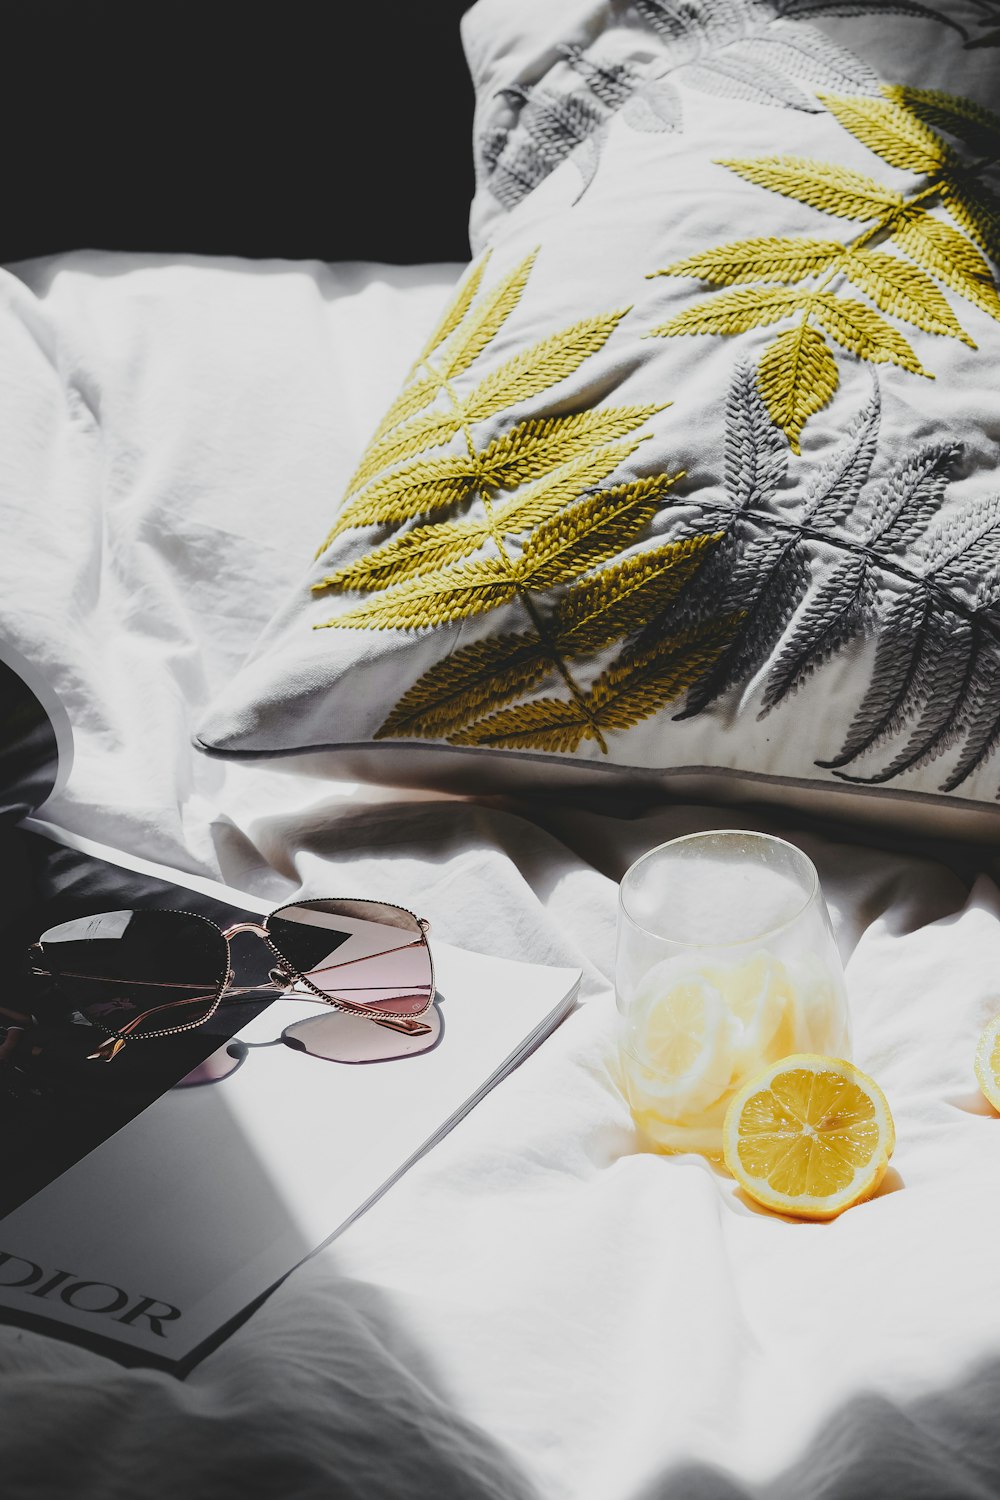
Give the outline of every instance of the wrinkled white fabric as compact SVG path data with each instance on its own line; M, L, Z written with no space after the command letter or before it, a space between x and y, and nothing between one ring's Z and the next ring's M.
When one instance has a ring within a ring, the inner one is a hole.
M78 752L68 784L44 815L82 834L276 899L297 890L391 892L422 910L447 942L584 970L581 1004L555 1035L339 1240L302 1267L184 1382L119 1365L59 1341L0 1326L0 1473L5 1500L279 1496L494 1500L876 1500L892 1496L982 1500L1000 1493L1000 1309L993 1285L1000 1226L1000 1121L976 1092L972 1061L977 1032L1000 1007L1000 899L987 852L925 846L877 848L850 825L804 827L785 814L693 806L433 798L322 782L299 763L206 763L188 743L188 718L266 616L270 581L289 577L316 536L406 351L435 314L455 271L164 262L89 255L4 272L0 356L1 627L36 648L72 712ZM817 863L847 968L856 1058L884 1087L897 1124L898 1147L882 1194L828 1225L795 1224L752 1209L727 1177L695 1159L642 1154L613 1074L615 884L631 861L654 844L702 826L768 827L798 842ZM329 420L302 422L302 391L322 378Z
M213 838L247 785L259 807L267 776L249 779L188 748L193 719L238 665L273 609L275 593L292 585L321 541L352 467L460 273L455 265L408 267L77 252L0 271L0 630L60 693L73 725L76 774L51 811L63 825L189 869L213 860ZM292 764L280 778L281 800L301 773Z

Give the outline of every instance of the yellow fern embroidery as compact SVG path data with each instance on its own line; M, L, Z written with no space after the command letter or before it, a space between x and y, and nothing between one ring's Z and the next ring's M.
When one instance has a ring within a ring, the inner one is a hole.
M783 288L745 288L739 287L717 294L711 301L687 310L665 324L651 330L651 337L685 334L735 334L776 322L802 308L808 308L812 301L812 294Z
M450 381L470 367L496 335L519 303L538 254L537 250L532 252L478 302L471 301L466 313L458 322L441 354L440 374Z
M1000 321L1000 298L990 269L980 250L1000 259L1000 199L980 180L1000 154L1000 117L969 101L937 91L886 86L882 98L818 95L841 125L890 166L922 176L922 184L907 195L861 173L833 164L786 155L719 162L749 182L837 217L868 225L847 243L816 237L757 237L729 243L678 261L652 275L689 276L726 289L649 331L651 336L740 333L794 317L797 323L763 351L757 384L770 416L798 453L803 425L832 398L839 381L836 360L824 334L861 360L890 364L932 379L908 340L887 320L889 316L929 334L954 338L975 349L938 283ZM937 130L980 152L985 159L968 164ZM864 294L874 306L840 295L831 284L840 278ZM946 208L955 224L933 216L936 205Z
M663 475L618 486L580 500L546 519L528 537L517 559L503 554L422 573L381 590L376 596L325 623L330 627L395 629L437 626L486 612L522 594L571 582L583 573L604 562L632 543L652 520L671 481ZM483 540L496 540L494 527Z
M535 483L522 485L508 500L493 504L491 516L472 517L460 522L430 524L405 532L331 573L312 586L314 591L382 588L464 557L484 544L496 532L506 538L518 536L571 504L584 490L603 481L615 466L638 446L640 438L631 443L598 448L556 468ZM650 485L660 494L664 491L663 475L633 483L636 494L641 494Z
M609 406L519 421L487 442L476 441L475 425L539 394L571 374L609 339L624 311L605 313L552 333L470 382L476 361L516 308L530 276L534 254L486 289L481 261L466 276L361 460L323 550L346 532L366 527L384 528L372 547L332 566L314 586L315 593L361 592L367 596L317 628L384 630L422 630L476 618L519 600L531 626L459 647L423 674L391 711L377 736L451 737L474 732L479 723L556 677L568 692L563 711L605 752L604 727L626 727L599 684L581 688L568 665L632 640L675 600L722 536L721 531L646 545L642 543L679 474L655 474L613 483L613 474L650 434L642 429L664 404ZM670 700L684 671L679 662L645 698L648 714ZM692 644L687 680L695 681L704 669L703 648Z
M586 658L641 630L673 601L702 565L706 553L721 539L722 533L688 538L638 553L567 589L546 619L548 637L565 659ZM459 649L427 671L398 703L375 737L433 737L471 727L510 699L528 693L542 681L549 669L549 647L538 633L524 632L503 635Z
M470 366L502 326L519 301L538 252L533 252L506 275L480 304L474 302L490 252L469 270L416 367L427 369L426 377L407 387L384 418L359 467L346 488L349 496L377 471L405 455L407 442L415 442L414 452L432 445L435 421L412 423L405 435L398 430L400 421L433 402L450 380ZM379 438L392 427L397 429L397 442L384 457ZM437 442L445 443L461 428L461 421L445 423ZM437 368L427 363L443 338L447 339Z
M913 373L935 378L922 365L907 340L882 318L862 303L827 292L816 291L809 300L807 309L836 341L863 360L875 363L893 363Z
M764 353L760 364L759 383L771 421L788 435L793 450L798 451L801 433L809 417L822 408L831 397L838 383L836 361L822 334L805 321L784 332Z
M963 142L981 156L993 157L1000 149L1000 116L985 107L963 97L950 95L938 90L927 90L909 86L888 86L883 89L885 96L931 127L944 130Z
M344 512L320 548L321 553L341 531L387 519L402 520L413 514L368 517L369 484L383 471L434 448L443 446L465 430L466 425L495 415L518 402L538 394L575 371L585 359L603 347L625 312L618 311L599 318L584 320L561 333L543 341L506 363L487 377L466 396L456 398L449 409L429 412L382 434L370 445L344 495L358 497ZM450 378L443 381L438 393L448 393Z
M941 193L944 202L952 216L977 244L995 260L1000 259L1000 200L979 188L973 188L967 183L960 180L942 182Z
M936 173L946 165L958 165L958 157L933 130L891 98L883 101L868 97L842 97L820 93L820 99L846 129L867 147L889 164L899 169L925 175Z
M483 449L480 457L484 473L493 476L493 487L511 489L545 472L553 466L592 452L597 445L612 443L637 429L664 407L655 404L594 409L561 417L530 420L520 423Z
M422 366L455 329L464 317L479 288L490 257L489 250L472 264L462 279L458 289L410 370L407 382L397 398L390 405L374 435L373 440L430 404L441 390L441 378L436 372L416 379Z
M490 259L491 253L488 249L467 269L453 298L444 311L440 320L422 349L410 370L410 380L416 375L420 368L449 336L454 332L465 317L478 291Z
M893 241L910 259L929 271L946 285L995 319L1000 320L1000 297L986 260L959 231L944 221L933 217L926 209L919 207L907 213L893 233Z
M730 285L749 280L793 283L822 271L836 263L843 254L843 245L837 241L818 239L785 239L770 236L748 239L712 249L676 262L661 274L690 276L718 285Z
M381 592L349 612L325 622L325 628L388 629L418 629L441 625L487 612L515 599L521 586L530 586L530 577L511 568L503 556L491 556L425 573Z
M546 677L550 666L548 646L536 632L504 633L461 648L434 665L403 695L374 737L436 737L475 721L488 711L534 689Z
M795 199L825 213L852 220L865 221L899 209L904 201L901 193L886 188L876 180L837 165L791 156L744 160L721 158L717 164L726 167L753 184Z
M887 312L928 332L953 336L973 349L977 345L962 328L947 301L932 279L921 270L884 251L868 249L845 253L840 267L846 277Z
M708 673L731 639L735 621L728 619L704 623L663 639L646 649L626 651L599 677L584 696L583 702L545 697L503 709L447 736L452 744L567 753L574 752L585 739L595 739L604 732L626 731L682 696L695 682Z

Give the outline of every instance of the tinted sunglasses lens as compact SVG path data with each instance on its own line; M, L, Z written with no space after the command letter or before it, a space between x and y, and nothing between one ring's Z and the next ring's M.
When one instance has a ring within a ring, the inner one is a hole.
M186 912L122 910L78 918L47 930L39 940L42 956L38 964L54 976L59 996L72 1009L112 1031L127 1030L132 1037L177 1027L197 1025L211 1014L227 980L229 951L221 932L210 921Z
M431 956L419 921L401 908L377 902L329 900L289 905L267 919L268 938L274 950L323 994L340 1004L378 1010L389 1015L416 1016L428 1009L434 996Z
M421 1029L419 1034L406 1034L367 1018L339 1012L316 1016L290 1025L282 1034L287 1045L316 1057L344 1063L357 1063L387 1061L426 1052L436 1045L442 1033L442 1019L437 1006L433 1006L420 1017Z

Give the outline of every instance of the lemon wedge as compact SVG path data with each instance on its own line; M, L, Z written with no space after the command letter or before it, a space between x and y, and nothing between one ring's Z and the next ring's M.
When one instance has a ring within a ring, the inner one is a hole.
M975 1059L975 1071L978 1083L985 1097L994 1108L1000 1111L1000 1014L991 1020L983 1030L978 1041Z
M869 1076L844 1059L806 1053L789 1056L757 1073L735 1093L727 1109L723 1127L723 1154L726 1165L747 1193L762 1205L789 1215L810 1219L830 1219L874 1194L883 1178L896 1141L891 1113L882 1090Z

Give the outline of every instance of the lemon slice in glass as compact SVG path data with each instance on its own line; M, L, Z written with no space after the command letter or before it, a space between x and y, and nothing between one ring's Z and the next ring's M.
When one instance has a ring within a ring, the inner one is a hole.
M633 1108L653 1110L659 1116L680 1121L716 1102L729 1084L732 1073L731 1021L723 993L703 972L670 958L652 968L640 984L632 1006L626 1060Z
M758 1073L733 1095L722 1127L724 1162L745 1191L759 1203L785 1214L810 1219L831 1219L847 1208L874 1195L883 1178L896 1141L892 1117L883 1092L869 1076L844 1059L804 1053L787 1057Z
M666 1118L655 1108L633 1108L633 1118L638 1128L650 1142L665 1153L676 1154L696 1152L716 1161L722 1161L722 1127L728 1101L728 1092L703 1111L688 1113L682 1121Z
M985 1097L994 1108L1000 1111L1000 1014L991 1020L982 1031L978 1042L975 1060L975 1071L978 1083Z
M734 1037L735 1071L738 1082L766 1062L795 1051L796 1023L795 999L784 964L769 953L762 951L752 954L740 963L720 972L716 980L738 1025Z

